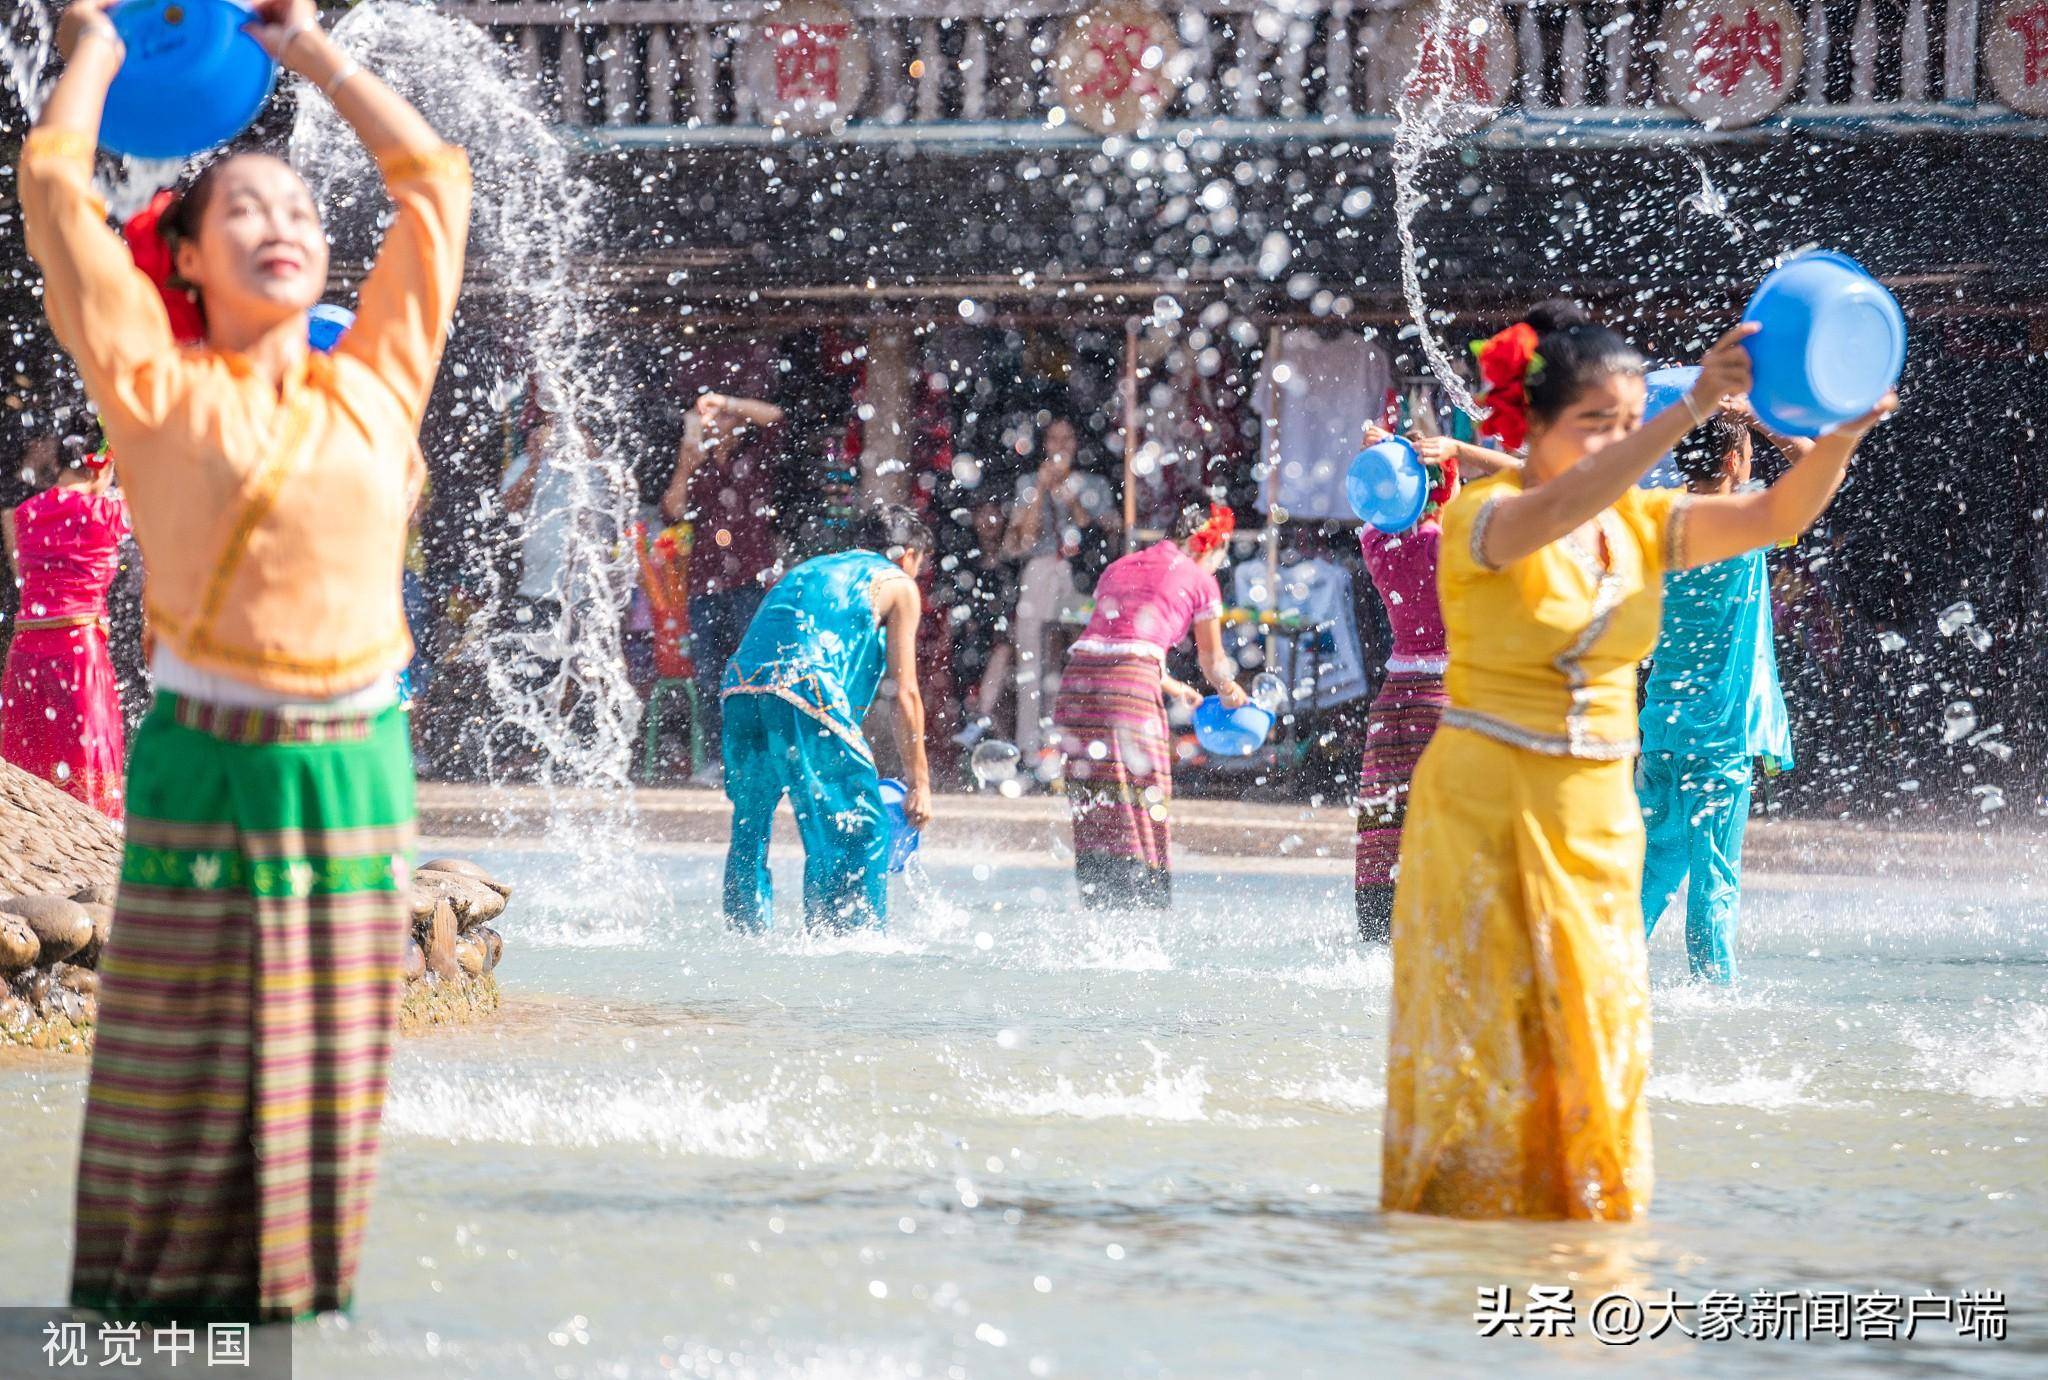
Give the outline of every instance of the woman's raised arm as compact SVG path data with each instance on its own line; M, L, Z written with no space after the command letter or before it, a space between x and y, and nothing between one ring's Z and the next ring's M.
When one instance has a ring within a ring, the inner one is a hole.
M464 152L447 144L404 98L341 51L320 29L312 0L259 0L247 29L279 62L319 88L376 159L396 211L375 262L359 288L356 319L334 352L363 362L389 387L417 424L425 412L460 288L470 212L470 171Z
M1566 471L1534 487L1501 496L1493 502L1492 513L1484 532L1482 559L1496 569L1522 559L1560 539L1620 500L1666 451L1670 451L1699 419L1719 409L1722 397L1746 392L1750 381L1749 360L1740 343L1757 328L1745 322L1728 331L1702 358L1698 377L1684 404L1664 410L1621 438L1586 456Z
M57 338L75 363L111 435L132 434L127 428L152 425L172 403L180 388L176 346L162 300L152 282L136 267L120 237L107 225L105 208L92 189L93 159L107 92L126 55L123 45L105 11L112 0L74 0L59 20L57 43L66 63L24 145L18 179L27 248L44 275L44 309Z
M1896 396L1888 394L1872 412L1806 445L1789 470L1767 489L1760 492L1692 497L1683 519L1682 563L1688 566L1710 565L1757 548L1787 543L1796 539L1823 513L1843 480L1849 460L1865 435L1897 406Z
M380 164L397 158L426 156L440 150L445 142L402 96L343 52L319 26L319 15L313 0L255 0L252 19L244 28L277 63L319 88Z

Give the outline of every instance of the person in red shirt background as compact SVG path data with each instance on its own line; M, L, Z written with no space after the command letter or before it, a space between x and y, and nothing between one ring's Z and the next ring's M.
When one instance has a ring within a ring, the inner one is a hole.
M719 688L724 669L778 571L774 469L784 411L773 403L708 391L700 395L686 417L675 469L659 505L665 522L692 524L689 615L696 674L708 735L716 742Z

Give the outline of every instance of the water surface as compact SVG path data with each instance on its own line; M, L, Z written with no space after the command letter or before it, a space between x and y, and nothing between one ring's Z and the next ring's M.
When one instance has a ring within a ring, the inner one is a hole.
M1691 1374L1777 1374L1789 1366L1993 1376L2048 1370L2048 1335L2039 1320L2048 1238L2048 918L2028 895L1764 879L1745 909L1742 986L1726 992L1688 986L1676 922L1654 942L1656 1198L1641 1225L1471 1224L1385 1217L1376 1210L1388 964L1349 939L1349 885L1338 875L1183 872L1168 916L1093 916L1074 906L1068 873L1011 857L935 862L887 936L808 941L790 925L764 941L728 936L715 922L716 854L682 849L661 856L668 919L650 928L611 922L602 903L549 891L564 858L512 851L482 859L522 886L509 929L506 1018L490 1029L407 1040L395 1069L382 1179L354 1322L300 1328L300 1376L1336 1376L1628 1368ZM1475 1336L1477 1287L1570 1284L1580 1296L1840 1288L1901 1293L2003 1290L2012 1313L2007 1343L1916 1342L1707 1343L1671 1335L1636 1346ZM83 1062L0 1062L0 1157L11 1177L0 1303L52 1301L63 1293ZM794 867L779 875L785 911L797 896Z

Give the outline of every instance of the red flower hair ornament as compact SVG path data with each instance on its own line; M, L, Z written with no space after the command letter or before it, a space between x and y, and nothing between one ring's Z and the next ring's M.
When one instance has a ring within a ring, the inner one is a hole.
M1508 451L1521 449L1527 437L1529 400L1526 386L1544 367L1537 350L1538 336L1533 326L1519 322L1472 346L1485 387L1480 398L1490 411L1478 427L1482 434L1498 437Z
M1226 505L1211 502L1209 519L1187 539L1186 548L1191 556L1199 557L1221 548L1235 528L1234 511Z
M205 318L202 308L190 292L174 285L174 257L172 248L160 229L161 219L176 202L176 193L166 188L157 192L145 208L123 224L122 233L134 263L154 284L164 304L173 336L181 345L203 342L205 335Z
M1439 465L1427 465L1434 481L1428 495L1424 514L1440 510L1447 503L1457 487L1459 479L1459 469L1457 455L1450 455Z

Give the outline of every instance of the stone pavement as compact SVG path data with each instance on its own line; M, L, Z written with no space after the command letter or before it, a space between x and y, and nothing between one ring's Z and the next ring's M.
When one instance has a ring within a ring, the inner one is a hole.
M1995 829L1900 827L1865 821L1753 819L1744 849L1748 872L1758 876L1837 877L1866 885L1892 879L1988 886L2048 884L2048 835L2028 816ZM1188 862L1229 867L1342 871L1350 868L1353 822L1346 806L1184 799L1174 803L1173 836L1176 853ZM923 842L928 853L957 858L980 854L1036 854L1066 856L1067 824L1063 800L1042 794L1009 800L993 794L944 794L936 802L937 818ZM478 846L509 841L540 843L549 836L550 805L543 789L422 783L419 794L421 829L427 837ZM700 787L637 790L641 838L650 845L717 846L725 843L729 808L722 793ZM564 791L560 807L573 826L596 802L586 792ZM777 826L777 840L796 841L786 804Z

